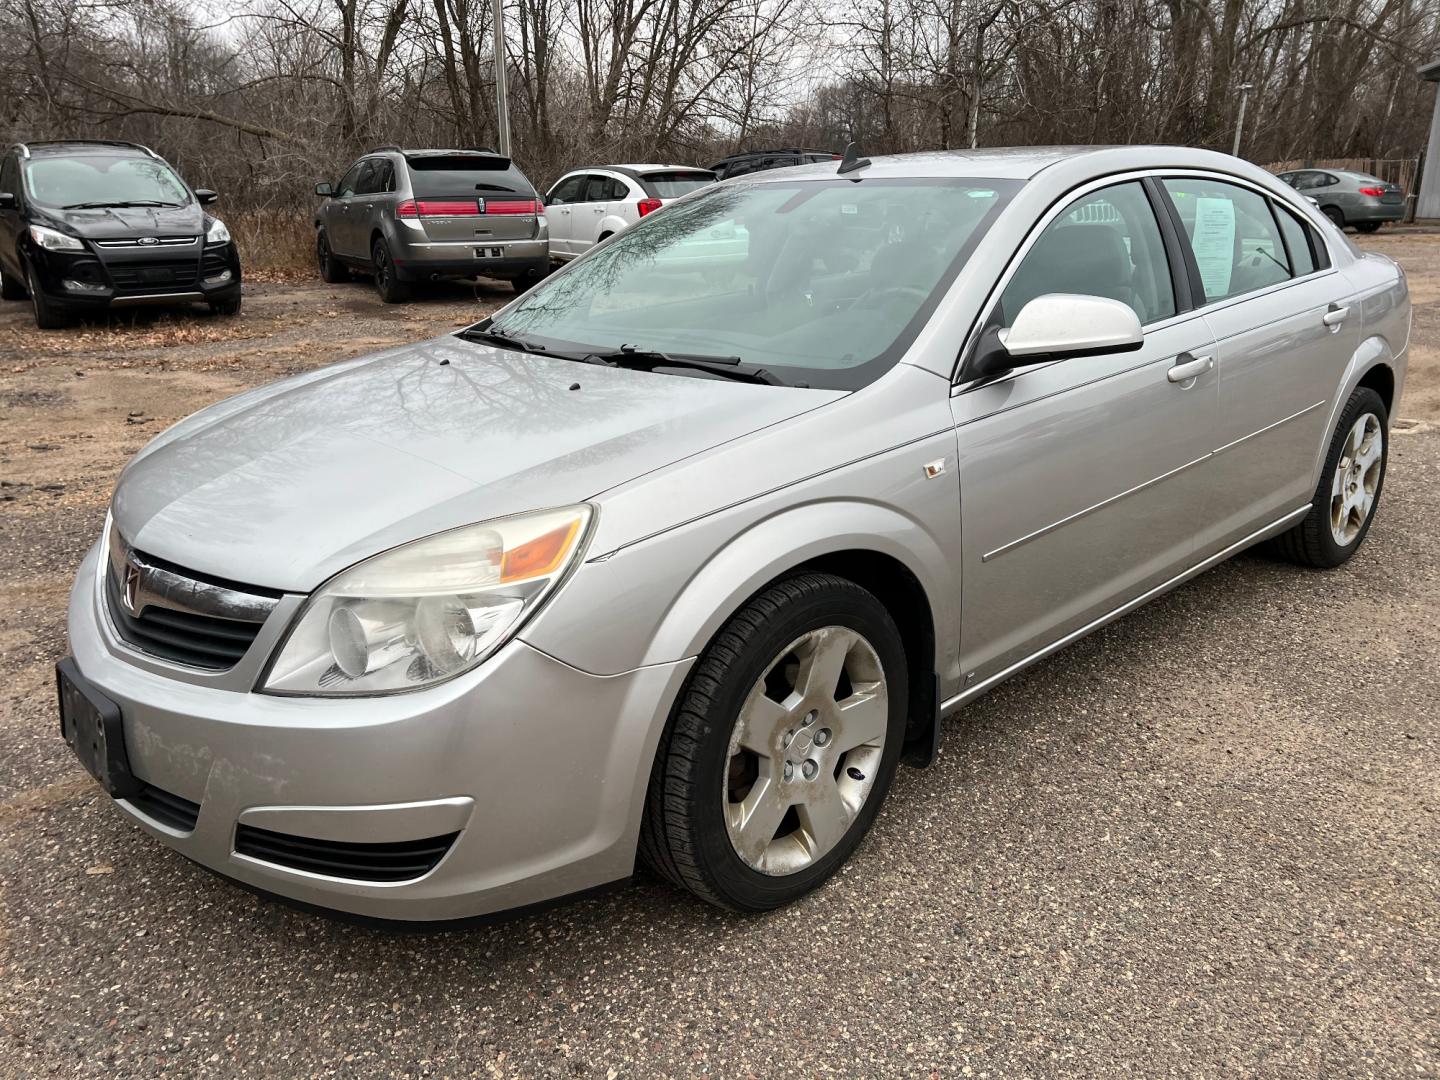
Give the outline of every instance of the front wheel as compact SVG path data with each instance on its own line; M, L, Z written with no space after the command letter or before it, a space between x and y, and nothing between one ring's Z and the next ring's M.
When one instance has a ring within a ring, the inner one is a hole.
M1269 542L1273 552L1290 561L1314 568L1332 568L1347 562L1361 546L1369 530L1381 493L1388 455L1388 415L1383 401L1375 391L1363 386L1352 393L1336 427L1309 514L1298 524Z
M221 316L233 316L238 315L242 307L242 297L238 293L232 297L220 300L211 301L209 305L212 311Z
M327 283L341 283L350 280L350 274L344 263L336 258L330 246L327 233L322 229L317 232L316 247L317 266L321 279Z
M761 911L783 906L816 888L844 863L868 831L894 777L904 736L908 680L904 651L894 621L875 596L847 580L827 574L806 573L776 583L753 599L719 631L692 671L658 750L641 833L640 854L662 875L713 904L739 911Z
M38 329L62 329L69 325L69 320L60 308L44 294L40 288L33 268L27 262L25 266L27 289L30 295L35 323Z

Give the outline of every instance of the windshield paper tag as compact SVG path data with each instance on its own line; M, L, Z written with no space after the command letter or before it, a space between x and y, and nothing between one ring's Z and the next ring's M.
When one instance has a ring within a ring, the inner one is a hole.
M1192 246L1207 299L1214 299L1229 294L1234 260L1235 218L1234 204L1229 199L1200 197L1196 201L1196 215Z

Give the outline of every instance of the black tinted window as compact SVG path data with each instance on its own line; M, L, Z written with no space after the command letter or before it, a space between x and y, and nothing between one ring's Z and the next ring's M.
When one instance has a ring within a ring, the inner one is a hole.
M7 156L0 165L0 192L16 194L18 174L14 156Z
M361 162L353 166L342 178L337 186L336 197L347 197L355 194L358 182L364 167L367 163Z
M587 178L583 175L575 175L567 178L552 190L547 200L549 205L562 205L578 202Z
M707 172L685 172L675 171L669 172L644 174L645 181L656 191L657 197L664 199L676 198L715 182L713 175Z
M592 174L589 178L582 201L589 203L604 202L610 201L624 197L624 187L617 181L607 176Z
M381 178L381 162L374 160L368 160L362 164L355 186L354 192L357 196L374 194L381 190L379 182Z
M530 195L533 189L527 180L503 158L458 155L454 156L437 155L407 159L412 189L417 198L461 197L479 192L495 192Z

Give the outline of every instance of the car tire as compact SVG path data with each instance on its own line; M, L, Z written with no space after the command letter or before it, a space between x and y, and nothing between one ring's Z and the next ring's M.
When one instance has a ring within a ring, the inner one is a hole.
M1355 228L1361 233L1372 234L1378 231L1381 227L1382 222L1363 222L1355 224Z
M396 276L395 268L386 241L382 238L376 240L372 248L372 263L375 285L382 301L388 304L403 302L411 298L411 289L408 283L400 281Z
M1322 213L1339 229L1343 230L1346 224L1344 214L1338 207L1332 206L1326 206L1322 208Z
M765 911L787 904L818 887L848 858L869 829L894 777L904 736L908 698L906 658L898 630L886 609L873 595L847 579L811 571L768 586L722 627L690 672L657 750L641 829L640 856L662 876L711 903L736 911Z
M242 296L238 294L233 297L222 300L213 301L208 304L214 313L223 316L234 316L240 313L242 306Z
M1360 387L1351 394L1336 426L1309 514L1300 523L1268 542L1271 552L1284 559L1309 568L1334 568L1349 560L1364 542L1379 503L1388 457L1388 414L1383 400L1372 388Z
M37 285L33 269L27 261L25 265L27 291L30 296L35 323L38 329L64 329L70 324L70 320L43 292Z
M344 263L335 257L329 243L325 230L321 229L317 231L316 252L318 268L321 279L327 283L343 283L349 281L351 276Z
M15 301L25 300L28 296L28 292L22 279L12 275L7 275L0 269L0 300Z

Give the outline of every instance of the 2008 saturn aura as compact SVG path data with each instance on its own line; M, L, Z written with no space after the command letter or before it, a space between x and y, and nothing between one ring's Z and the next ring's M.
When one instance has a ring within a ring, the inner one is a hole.
M869 830L899 763L926 764L937 750L938 719L1041 657L1259 541L1304 567L1339 567L1363 544L1382 490L1390 416L1403 388L1410 317L1405 277L1389 259L1360 252L1310 204L1272 176L1226 155L1170 147L939 153L826 163L738 178L680 200L592 251L486 320L457 334L327 367L229 399L173 426L133 460L118 481L104 535L85 558L68 610L72 656L58 667L63 734L124 815L185 855L255 889L365 917L435 921L489 914L599 887L630 875L637 857L706 900L742 911L775 908L819 886Z

